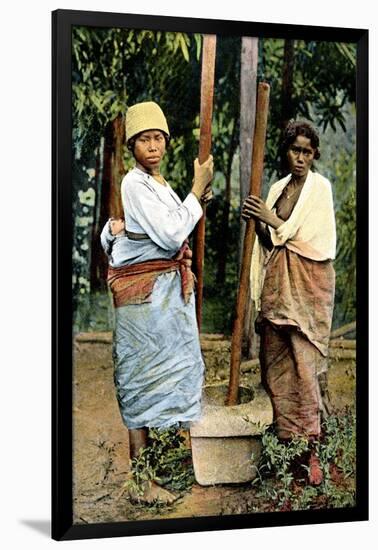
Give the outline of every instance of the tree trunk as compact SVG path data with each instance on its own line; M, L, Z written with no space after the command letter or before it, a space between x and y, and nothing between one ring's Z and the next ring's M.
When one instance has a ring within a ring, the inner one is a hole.
M256 88L258 57L258 38L242 37L241 62L240 85L240 168L240 207L249 192L251 172L253 141L256 111ZM239 271L241 263L241 255L243 247L245 227L244 221L241 224L241 232L239 244Z
M294 56L295 40L285 39L284 48L284 55L283 68L282 83L281 106L281 129L282 135L290 119L294 118L295 114L295 108L293 104L293 88L294 66Z
M294 75L294 56L295 40L285 39L284 50L284 54L282 76L281 110L281 141L282 141L286 127L290 119L295 118L295 108L293 104L293 91L294 87L293 83ZM287 173L286 159L281 157L280 162L281 176Z
M121 195L121 182L125 173L125 170L123 160L123 155L125 140L125 123L123 115L119 115L112 123L113 133L113 145L111 157L111 173L110 186L109 209L110 217L124 217Z
M226 271L228 247L229 217L231 198L232 165L232 164L237 144L237 132L236 134L237 125L235 119L230 142L230 146L226 172L225 200L222 214L221 231L222 239L219 240L218 255L217 284L223 285L226 278Z
M107 220L111 217L124 217L121 199L120 185L125 171L123 163L123 148L125 141L125 133L124 118L120 114L116 119L108 123L105 129L104 137L102 174L101 181L99 216L96 232L93 236L92 241L92 260L91 273L93 273L93 278L94 286L96 279L99 283L98 287L105 289L108 263L107 259L99 243L101 231Z
M258 58L258 38L242 37L241 62L240 87L240 200L240 206L242 206L243 201L249 193L251 174L253 140L256 112L256 89ZM251 356L249 350L256 346L254 339L253 323L255 314L248 294L248 298L246 302L246 307L245 320L243 330L243 338L247 352L247 357ZM245 222L241 221L241 226L239 245L239 271L240 273L241 260L245 231Z
M104 288L105 284L104 280L101 280L99 266L99 260L103 253L102 250L100 240L100 204L102 181L102 160L103 138L96 152L95 175L95 199L93 223L92 227L91 242L90 285L91 292L93 292Z

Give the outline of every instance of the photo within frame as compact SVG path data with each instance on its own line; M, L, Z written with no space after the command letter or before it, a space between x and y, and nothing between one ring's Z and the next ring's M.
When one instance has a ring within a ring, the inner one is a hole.
M367 216L367 169L367 30L58 10L53 15L53 254L53 538L57 540L363 520L367 519Z

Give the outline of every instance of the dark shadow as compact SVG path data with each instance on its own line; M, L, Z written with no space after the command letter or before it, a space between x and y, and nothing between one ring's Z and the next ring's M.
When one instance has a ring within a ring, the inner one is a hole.
M51 521L49 520L37 520L21 519L20 523L37 531L50 538L51 534Z

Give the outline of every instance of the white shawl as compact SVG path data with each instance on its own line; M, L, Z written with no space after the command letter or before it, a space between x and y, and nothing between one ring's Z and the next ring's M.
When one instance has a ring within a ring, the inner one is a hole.
M298 200L288 220L277 229L269 228L273 246L285 246L289 249L306 258L317 261L322 261L335 258L336 252L336 229L331 184L326 178L317 173L309 171ZM260 244L257 234L253 250L250 276L251 294L256 306L257 310L261 309L260 299L265 275L266 265L270 257L271 253ZM291 178L291 173L271 186L266 202L267 207L271 209Z

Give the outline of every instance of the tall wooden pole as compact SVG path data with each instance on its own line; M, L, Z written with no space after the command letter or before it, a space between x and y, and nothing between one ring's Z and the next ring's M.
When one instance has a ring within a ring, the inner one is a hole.
M252 253L255 237L255 221L251 218L246 223L246 227L243 246L243 253L236 307L236 312L233 329L231 345L231 356L230 375L226 405L236 405L238 402L238 395L240 372L241 351L245 311L245 306L248 295L249 281ZM251 175L249 194L260 196L263 172L265 143L267 122L269 106L269 98L270 88L268 84L263 82L258 85L256 116L253 144Z
M215 64L216 46L216 35L204 35L202 57L201 89L200 126L199 163L201 164L206 161L210 154L211 150L211 132L213 105ZM194 235L193 258L193 267L197 280L196 313L198 326L198 330L201 330L203 294L203 269L204 259L206 207L203 204L203 215L196 227Z

